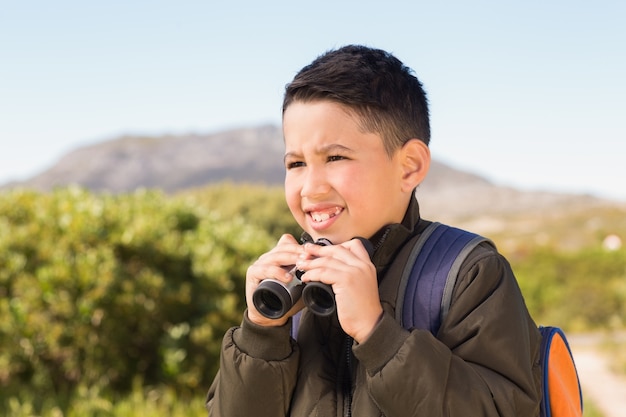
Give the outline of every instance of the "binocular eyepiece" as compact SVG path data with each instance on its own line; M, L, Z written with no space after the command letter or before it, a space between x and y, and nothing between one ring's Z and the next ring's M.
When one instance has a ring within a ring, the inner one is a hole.
M300 280L304 272L293 267L290 272L292 279L288 284L274 279L266 279L261 282L253 294L253 302L256 309L264 316L271 319L277 319L283 316L302 298L306 306L316 315L327 316L333 313L336 309L334 293L330 285L320 282L312 282L305 284ZM370 255L373 251L371 243L367 239L359 238ZM320 238L314 243L321 246L333 245L328 239Z

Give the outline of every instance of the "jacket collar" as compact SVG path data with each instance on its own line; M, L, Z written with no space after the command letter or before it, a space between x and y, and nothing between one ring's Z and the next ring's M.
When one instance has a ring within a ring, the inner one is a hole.
M401 223L395 223L383 227L370 239L374 247L374 254L372 257L372 261L376 267L378 276L382 276L381 272L383 272L395 258L397 253L412 236L417 232L418 226L420 220L419 205L415 197L411 198L405 215Z

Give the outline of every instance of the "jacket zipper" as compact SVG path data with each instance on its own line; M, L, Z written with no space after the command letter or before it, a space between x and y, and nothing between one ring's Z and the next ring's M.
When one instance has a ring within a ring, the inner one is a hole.
M344 349L345 359L346 360L343 378L343 386L344 408L344 417L352 417L352 412L351 408L352 404L352 348L353 340L351 336L346 336Z

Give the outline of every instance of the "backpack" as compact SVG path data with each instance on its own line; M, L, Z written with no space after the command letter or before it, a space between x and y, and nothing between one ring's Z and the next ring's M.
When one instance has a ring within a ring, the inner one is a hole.
M490 240L467 231L435 222L428 226L416 242L412 250L401 278L396 307L396 318L405 329L417 328L427 330L436 335L441 323L447 315L451 302L452 293L461 265L470 252L480 243L486 242L496 247ZM564 333L559 327L539 326L542 342L540 351L543 387L541 406L541 417L581 417L583 407L582 392L573 357Z

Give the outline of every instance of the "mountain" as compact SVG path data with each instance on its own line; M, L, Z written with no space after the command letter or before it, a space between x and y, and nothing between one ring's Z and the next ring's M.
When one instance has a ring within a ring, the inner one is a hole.
M226 180L274 184L282 181L282 142L279 129L273 126L264 126L257 128L231 130L210 135L192 135L149 137L127 136L79 148L63 156L53 167L18 185L44 190L49 190L55 187L76 184L95 191L106 191L115 193L128 192L141 187L162 189L168 193L209 183Z
M46 191L56 187L76 184L97 192L105 191L115 193L129 192L139 188L159 188L169 193L213 183L227 181L274 185L282 184L284 173L282 161L284 149L281 130L277 126L268 125L257 127L236 129L203 135L199 134L153 137L127 136L79 148L65 155L51 168L25 181L6 185L1 188L26 187ZM474 174L456 169L437 161L433 161L428 177L418 189L417 194L424 212L434 215L438 218L459 217L470 214L513 213L598 204L602 201L591 196L541 192L531 192L495 185L486 179Z

